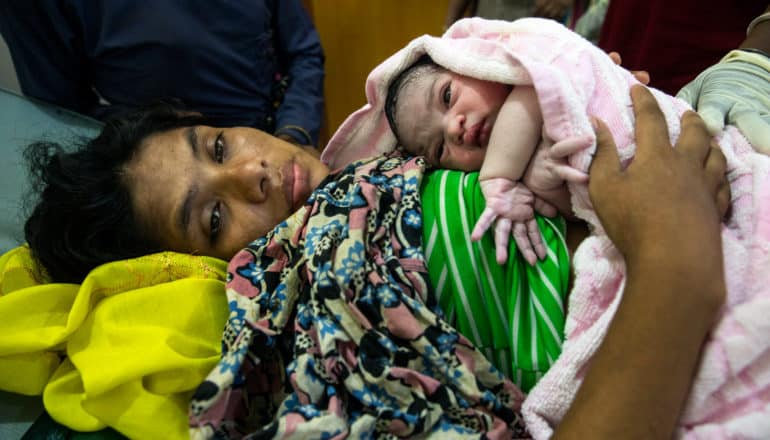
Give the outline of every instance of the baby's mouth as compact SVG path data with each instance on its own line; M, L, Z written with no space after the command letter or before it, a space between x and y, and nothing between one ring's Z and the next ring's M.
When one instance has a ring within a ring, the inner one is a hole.
M470 146L486 147L489 141L490 130L485 128L485 121L483 120L468 128L463 135L463 145Z

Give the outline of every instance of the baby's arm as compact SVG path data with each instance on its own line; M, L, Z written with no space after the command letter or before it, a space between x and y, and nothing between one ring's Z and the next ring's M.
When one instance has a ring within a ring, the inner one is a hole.
M506 99L500 110L491 133L484 161L480 171L479 180L483 181L494 178L503 178L513 181L517 181L521 179L540 138L543 122L541 113L534 88L530 86L515 86Z
M535 263L538 257L543 258L545 254L545 249L534 219L533 203L535 197L518 181L522 178L532 155L538 143L542 129L542 118L534 88L526 86L515 86L500 109L490 136L490 140L480 172L479 180L486 199L486 208L477 222L471 237L477 241L495 221L495 239L497 250L497 260L502 263L507 260L507 246L512 227L517 245L524 258L531 264Z

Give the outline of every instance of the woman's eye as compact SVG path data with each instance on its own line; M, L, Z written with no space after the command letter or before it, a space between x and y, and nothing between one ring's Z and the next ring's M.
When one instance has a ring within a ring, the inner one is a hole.
M216 242L216 240L221 229L221 202L217 202L212 210L211 214L210 223L210 231L209 236L212 243Z
M224 143L223 134L220 132L215 141L213 151L213 155L216 162L221 163L223 162L224 154L224 147L225 149Z
M442 94L442 103L447 107L448 107L451 101L451 85L447 85L444 89L443 93Z

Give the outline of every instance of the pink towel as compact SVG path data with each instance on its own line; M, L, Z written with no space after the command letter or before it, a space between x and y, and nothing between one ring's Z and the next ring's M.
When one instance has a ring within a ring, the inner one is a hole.
M635 149L632 110L628 88L636 82L627 71L615 65L603 52L554 21L527 18L513 22L491 21L475 18L458 21L441 38L421 36L373 70L365 84L368 104L350 116L334 135L321 158L335 169L351 160L389 151L395 147L395 139L389 128L382 108L389 81L425 52L439 64L464 75L511 84L534 85L540 102L547 135L557 141L576 135L593 134L588 115L595 115L609 124L623 161L631 160ZM736 128L729 127L717 137L728 162L728 176L732 191L731 218L724 224L722 235L728 293L728 302L704 349L701 365L679 425L678 437L770 438L770 224L770 158L756 153ZM625 280L625 262L604 234L590 203L585 185L570 185L575 214L595 226L595 233L581 244L574 257L576 280L569 300L565 343L560 357L527 398L522 411L531 433L537 438L548 438L570 405L582 379L582 371L598 347L617 308ZM653 89L668 123L672 144L680 134L679 117L688 107L685 103ZM571 165L587 171L593 148L570 157ZM667 374L663 371L644 374Z

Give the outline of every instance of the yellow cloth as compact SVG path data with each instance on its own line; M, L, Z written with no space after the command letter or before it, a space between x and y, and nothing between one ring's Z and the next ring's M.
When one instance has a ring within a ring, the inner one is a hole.
M37 272L27 247L21 246L0 257L0 389L30 395L43 394L44 406L55 420L78 431L93 431L109 426L132 438L188 438L187 407L191 394L219 360L221 334L228 315L224 284L227 263L218 259L166 252L107 264L93 270L80 285L49 283Z

